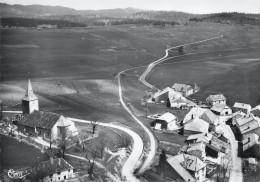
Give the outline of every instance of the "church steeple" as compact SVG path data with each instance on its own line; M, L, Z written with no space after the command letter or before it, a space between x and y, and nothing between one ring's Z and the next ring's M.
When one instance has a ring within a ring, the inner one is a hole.
M38 100L38 99L35 95L33 91L30 79L29 78L28 83L27 90L25 96L23 100L31 101L34 100Z
M39 110L38 99L35 95L33 91L30 79L28 80L28 84L25 96L22 100L22 106L23 114L29 114L33 112L35 110Z

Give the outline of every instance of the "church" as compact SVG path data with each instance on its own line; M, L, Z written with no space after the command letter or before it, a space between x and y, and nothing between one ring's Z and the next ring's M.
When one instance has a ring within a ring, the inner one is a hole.
M30 135L36 136L40 136L44 138L48 138L52 137L55 138L59 138L61 135L63 131L67 130L70 135L74 136L78 134L78 131L73 122L68 119L62 115L50 112L40 111L39 108L39 101L35 94L34 94L30 80L28 80L28 85L25 96L22 100L22 105L23 117L15 124L17 125L20 132L27 133Z

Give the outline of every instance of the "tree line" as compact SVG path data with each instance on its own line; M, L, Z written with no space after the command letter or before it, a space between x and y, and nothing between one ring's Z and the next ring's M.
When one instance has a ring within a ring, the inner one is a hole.
M112 21L111 22L112 25L119 25L128 24L145 25L152 25L159 26L172 25L170 26L178 25L178 23L173 21L165 21L157 20L141 19L131 19L127 18L129 19L124 19Z
M250 25L255 25L259 26L260 24L260 19L252 16L250 14L238 13L234 12L236 13L224 13L212 14L202 17L198 17L190 18L189 21L202 22L208 22L221 23L225 23L229 24L231 23L243 25L247 24Z
M67 27L85 27L86 25L82 23L68 21L66 20L56 20L42 19L24 18L15 17L11 17L7 18L0 18L1 26L6 27L35 27L35 28L40 25L45 25L43 24L57 26L58 28Z

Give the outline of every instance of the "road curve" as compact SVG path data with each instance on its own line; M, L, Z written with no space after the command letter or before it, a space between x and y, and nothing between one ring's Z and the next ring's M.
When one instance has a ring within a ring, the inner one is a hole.
M166 60L167 56L168 58L169 52L171 49L175 49L179 47L185 47L193 44L197 44L199 43L208 41L220 38L223 38L223 35L221 35L216 37L215 37L199 41L191 43L181 45L169 48L165 50L165 56L153 62L148 65L145 71L140 77L139 79L142 83L150 88L154 87L154 86L147 82L146 79L147 76L152 69L157 65L169 59L171 59L175 57L171 57L167 59Z
M139 135L133 131L127 128L120 126L112 124L106 123L100 123L99 121L99 125L106 127L108 127L118 129L127 133L131 136L133 140L132 151L128 158L123 165L121 173L124 180L131 182L139 182L139 180L135 177L133 173L136 168L140 158L141 158L143 151L143 141ZM91 124L91 121L78 119L74 118L69 118L68 116L68 119L74 122L79 122L84 123Z

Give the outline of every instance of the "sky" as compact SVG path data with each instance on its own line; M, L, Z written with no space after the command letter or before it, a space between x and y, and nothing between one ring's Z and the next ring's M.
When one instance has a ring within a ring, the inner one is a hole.
M68 7L80 10L95 9L93 10L102 9L125 8L130 7L149 10L164 10L171 11L169 10L177 11L181 11L191 13L202 14L207 13L230 12L234 12L234 11L238 12L251 13L260 13L260 0L0 0L0 2L10 4L19 4L26 5L37 4L46 5L61 6Z

